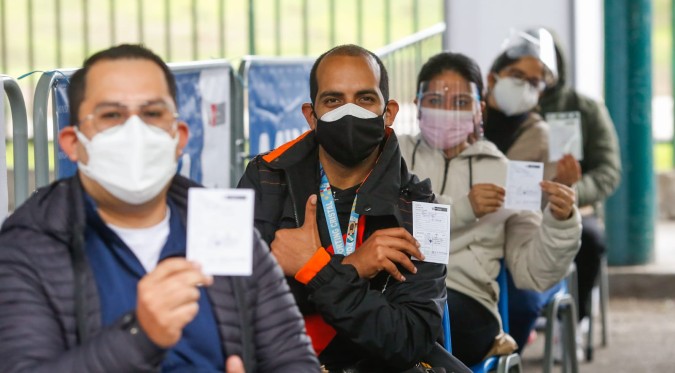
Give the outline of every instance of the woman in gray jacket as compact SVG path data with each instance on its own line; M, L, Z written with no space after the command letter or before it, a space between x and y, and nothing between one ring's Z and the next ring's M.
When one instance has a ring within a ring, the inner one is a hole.
M481 112L485 104L482 98L483 86L479 68L474 61L464 55L445 52L435 56L425 63L418 76L419 95L416 100L418 106L421 133L416 136L400 136L400 145L403 156L411 169L422 178L430 178L439 202L452 205L451 228L451 245L446 282L451 319L453 354L469 366L480 361L489 353L496 339L502 340L502 327L497 305L500 290L496 280L502 258L519 287L540 290L549 288L563 277L579 246L580 228L580 216L574 205L574 193L572 189L556 182L544 181L540 185L549 202L543 211L509 210L503 208L507 159L493 143L480 139Z

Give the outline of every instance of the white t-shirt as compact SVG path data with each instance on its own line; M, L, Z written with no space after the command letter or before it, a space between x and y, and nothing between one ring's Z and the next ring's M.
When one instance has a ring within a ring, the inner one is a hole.
M111 224L107 224L110 229L113 230L132 251L148 273L154 270L158 262L161 251L167 241L170 229L169 223L170 215L170 210L167 205L166 215L161 222L153 226L145 228L123 228Z

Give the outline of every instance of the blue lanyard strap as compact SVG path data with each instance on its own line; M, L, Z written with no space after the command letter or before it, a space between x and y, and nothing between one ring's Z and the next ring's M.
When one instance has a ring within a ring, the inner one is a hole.
M320 168L321 181L319 189L321 202L323 207L325 217L334 253L340 255L349 255L354 252L355 248L357 235L359 214L355 212L358 194L354 199L351 210L346 241L345 243L342 238L342 233L331 188L324 170L321 164L319 164Z

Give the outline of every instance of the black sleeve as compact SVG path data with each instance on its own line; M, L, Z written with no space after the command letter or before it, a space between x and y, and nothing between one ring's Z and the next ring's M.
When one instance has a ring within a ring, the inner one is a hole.
M353 266L341 264L343 256L334 256L326 267L321 270L308 285L311 292L311 300L326 321L339 332L383 361L387 364L399 368L410 367L419 362L422 357L430 352L442 329L442 312L446 297L445 281L446 266L432 263L416 262L418 270L417 274L410 273L401 267L399 268L406 278L406 282L399 282L390 277L383 292L371 289L368 279L361 279Z

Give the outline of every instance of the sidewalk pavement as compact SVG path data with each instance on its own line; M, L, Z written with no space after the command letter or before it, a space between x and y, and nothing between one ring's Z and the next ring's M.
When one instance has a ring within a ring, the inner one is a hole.
M580 361L579 372L584 373L613 373L632 372L649 373L653 372L666 373L675 372L675 299L650 300L631 298L612 298L610 302L608 347L600 347L600 333L599 322L595 330L594 339L595 343L594 358L592 362ZM526 348L522 356L525 373L542 372L542 368L544 345L544 334L540 332L534 343ZM553 372L562 372L561 365L555 365Z
M596 314L594 359L591 363L580 360L580 373L639 372L675 372L675 221L659 221L656 230L655 261L647 265L624 267L609 267L610 300L609 309L609 339L607 347L600 347L600 325L599 318ZM544 347L544 335L541 331L534 343L526 348L522 358L525 373L541 372ZM554 372L563 371L560 365L555 365Z

